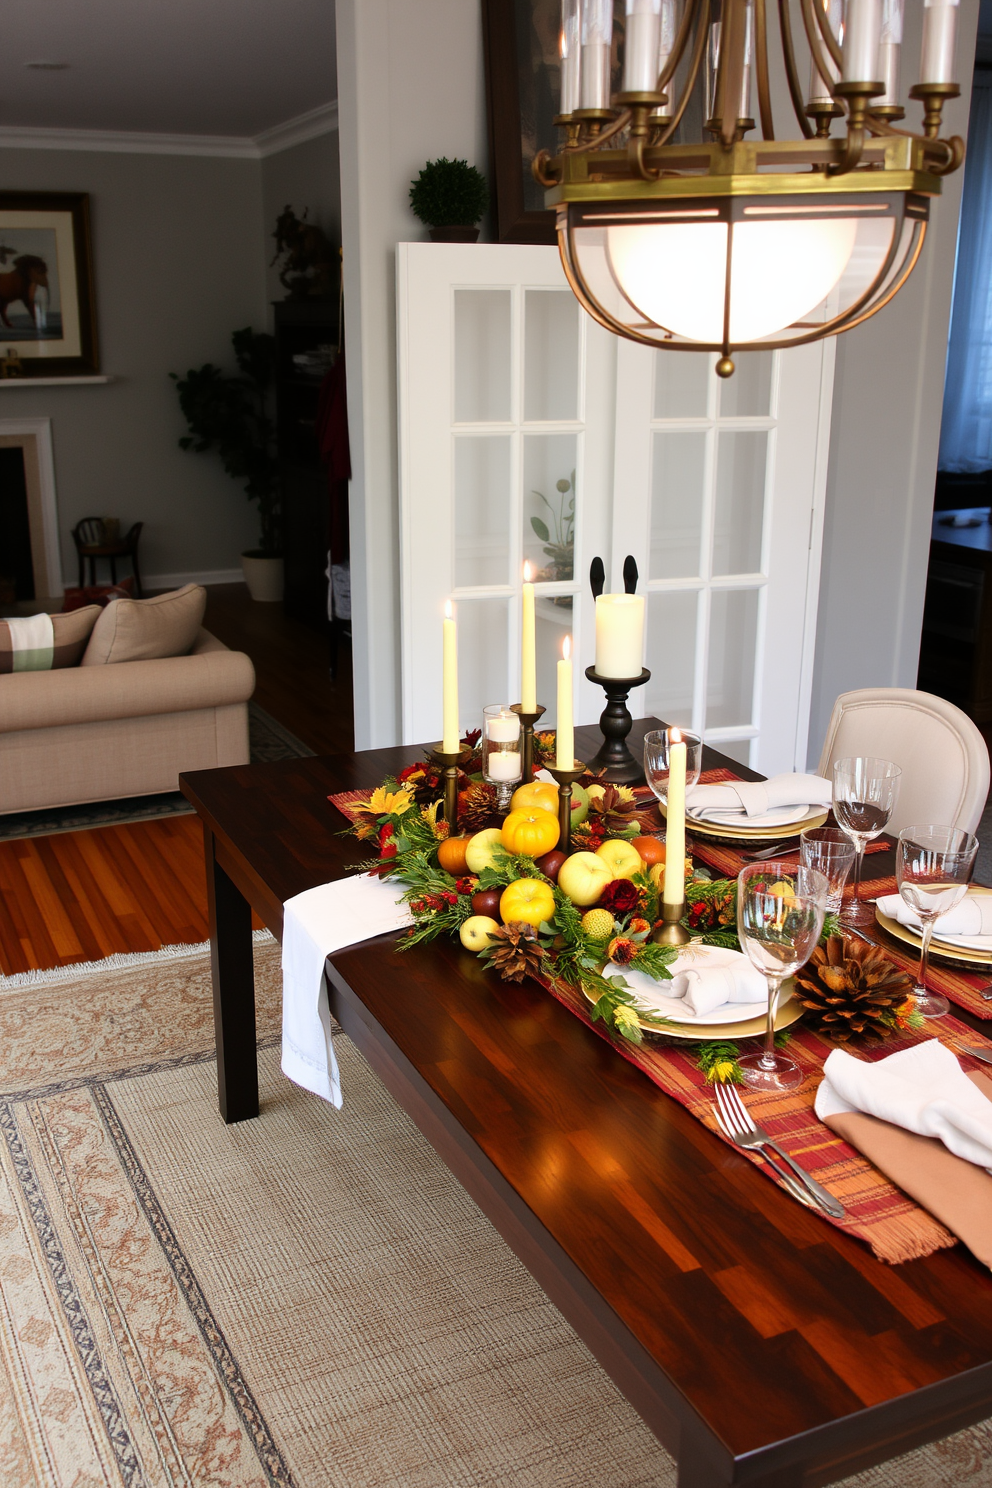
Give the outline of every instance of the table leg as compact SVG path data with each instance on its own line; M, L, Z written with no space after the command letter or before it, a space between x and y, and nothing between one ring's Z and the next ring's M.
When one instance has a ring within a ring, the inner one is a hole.
M216 859L214 834L204 826L206 856L215 1034L217 1056L219 1109L226 1124L256 1117L259 1112L251 907Z

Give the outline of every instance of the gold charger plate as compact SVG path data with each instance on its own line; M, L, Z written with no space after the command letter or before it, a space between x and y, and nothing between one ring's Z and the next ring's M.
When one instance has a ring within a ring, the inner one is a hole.
M734 1023L727 1023L704 1025L672 1022L659 1026L638 1018L639 1026L643 1031L677 1039L697 1042L708 1039L731 1040L740 1040L764 1035L766 1028L767 1019L764 1015ZM790 994L779 1002L775 1019L776 1031L789 1027L802 1017L804 1009L797 999ZM595 1000L583 987L584 994L592 1004ZM788 989L789 981L783 985Z
M930 955L934 958L952 963L986 966L992 965L992 953L970 948L959 948L944 941L938 941L935 935L931 940ZM921 947L921 936L891 917L884 914L876 903L875 910L876 920L889 934L918 951ZM972 884L970 893L992 894L992 888Z
M828 818L828 811L821 808L805 817L791 823L768 827L739 828L722 824L698 821L686 814L686 833L691 834L734 845L745 845L749 843L769 843L789 839L804 831L822 826ZM666 819L665 804L659 801L659 813Z

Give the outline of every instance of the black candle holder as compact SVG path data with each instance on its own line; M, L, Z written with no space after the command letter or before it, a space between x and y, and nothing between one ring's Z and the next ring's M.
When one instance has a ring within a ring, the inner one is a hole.
M534 713L522 711L522 703L510 705L510 710L517 714L520 719L522 727L522 782L529 785L533 777L534 728L547 709L538 704Z
M649 938L652 943L674 947L679 947L689 943L692 938L689 932L681 923L686 911L684 899L681 903L672 905L663 903L661 907L661 920L652 931Z
M603 687L608 701L600 719L600 727L605 742L588 767L598 773L605 771L605 779L610 782L624 784L635 782L641 779L643 774L642 764L632 756L626 742L633 720L625 702L632 688L644 685L650 679L651 673L646 667L636 678L614 678L601 676L592 665L586 669L585 675L591 681Z
M587 764L575 760L572 769L560 769L555 766L548 767L550 773L558 785L559 809L559 833L558 850L567 854L570 850L572 784L587 772Z
M435 763L442 768L444 796L443 801L443 817L449 824L450 834L454 835L457 829L458 801L458 783L459 763L465 751L460 747L456 753L445 752L439 748L432 749L432 757Z

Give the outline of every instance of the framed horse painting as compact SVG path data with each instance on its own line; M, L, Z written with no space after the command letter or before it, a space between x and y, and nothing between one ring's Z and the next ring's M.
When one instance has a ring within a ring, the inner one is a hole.
M89 375L99 372L92 271L88 196L83 193L1 192L0 197L0 356L4 373L30 377Z

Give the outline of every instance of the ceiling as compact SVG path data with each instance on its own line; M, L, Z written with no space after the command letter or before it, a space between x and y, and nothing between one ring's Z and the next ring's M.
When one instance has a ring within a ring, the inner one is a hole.
M0 52L0 126L252 136L335 100L336 94L334 0L0 0L3 40ZM35 70L26 65L36 61L69 63L65 70Z

